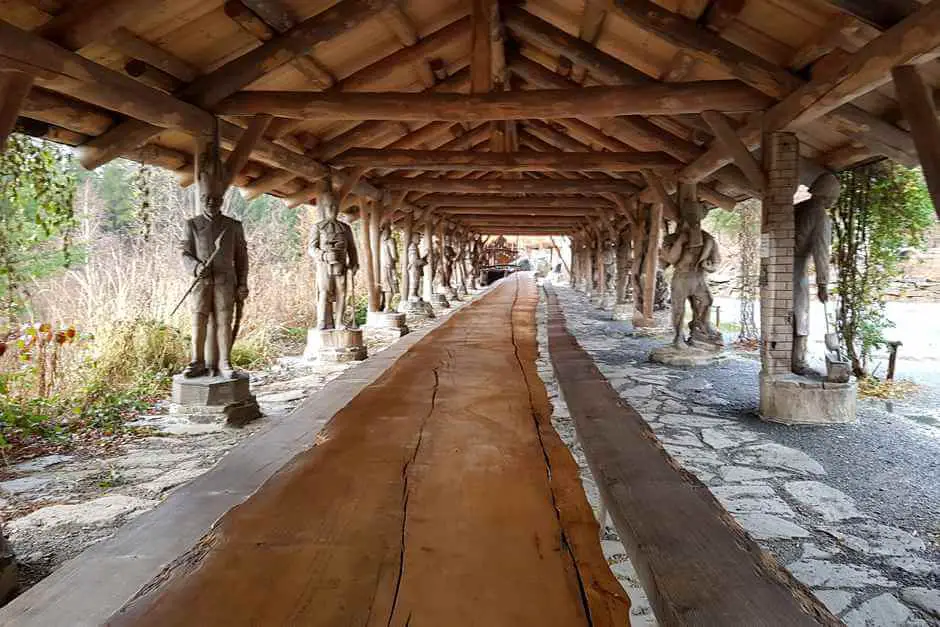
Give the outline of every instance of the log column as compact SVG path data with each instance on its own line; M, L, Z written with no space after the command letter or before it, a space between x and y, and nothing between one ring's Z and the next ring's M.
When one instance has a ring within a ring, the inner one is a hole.
M8 136L14 127L21 107L33 84L34 76L23 72L5 72L0 74L0 153L5 149Z
M365 272L365 280L368 305L368 311L373 312L378 311L378 304L373 257L371 242L372 221L373 213L372 207L364 205L360 207L360 245L363 255L363 262L362 266ZM374 201L364 200L361 202L370 204Z
M656 276L658 268L658 254L662 221L662 203L654 203L636 230L638 236L634 241L635 268L634 275L634 304L633 325L637 327L648 327L654 325L653 312L655 298ZM642 259L638 256L642 250Z
M381 250L380 235L382 223L382 214L383 208L379 201L374 201L369 204L368 213L370 214L368 231L369 235L368 243L371 253L370 257L372 270L373 281L369 298L369 311L374 312L379 311L380 295L381 265Z
M762 377L790 373L793 327L793 284L792 279L795 238L794 205L793 199L798 183L799 141L794 133L776 132L763 136L764 169L767 173L768 185L762 202L760 288Z
M429 303L433 302L434 291L433 282L433 278L435 263L435 259L433 241L433 235L432 214L430 212L426 215L423 232L424 238L424 244L426 248L426 261L425 272L423 277L424 281L423 292L424 290L424 300Z
M399 256L401 261L400 296L400 307L403 308L408 299L410 291L410 276L408 266L409 252L413 236L414 222L414 217L413 212L408 212L403 221L402 232L403 254Z

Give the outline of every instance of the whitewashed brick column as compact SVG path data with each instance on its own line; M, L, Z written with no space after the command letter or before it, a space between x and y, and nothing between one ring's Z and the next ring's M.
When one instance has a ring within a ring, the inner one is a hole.
M771 375L790 373L792 342L792 296L793 292L792 277L795 229L793 200L798 184L799 141L794 133L776 132L763 136L763 156L767 182L762 205L760 256L761 356L762 374Z

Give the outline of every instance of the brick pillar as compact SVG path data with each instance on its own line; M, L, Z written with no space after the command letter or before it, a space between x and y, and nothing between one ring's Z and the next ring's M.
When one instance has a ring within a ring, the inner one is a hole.
M763 159L768 181L762 204L760 255L761 357L762 375L782 375L790 372L792 341L792 296L793 292L792 277L795 228L793 198L798 185L799 141L794 133L776 132L763 136Z

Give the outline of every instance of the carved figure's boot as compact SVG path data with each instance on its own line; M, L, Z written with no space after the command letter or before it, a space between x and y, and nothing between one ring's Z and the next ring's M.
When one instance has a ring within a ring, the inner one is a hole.
M195 378L207 375L208 371L204 362L205 361L193 361L186 366L182 373L185 378Z
M810 367L806 359L808 340L808 336L795 335L793 341L793 349L791 363L791 371L796 374L804 376L820 375L817 371Z
M228 361L221 361L218 368L218 375L223 378L232 380L237 378L237 372L231 365Z

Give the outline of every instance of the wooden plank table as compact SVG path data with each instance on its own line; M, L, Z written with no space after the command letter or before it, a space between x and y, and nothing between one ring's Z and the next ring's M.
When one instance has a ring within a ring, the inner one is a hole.
M332 418L316 446L295 458L245 502L227 513L197 547L155 580L139 597L111 618L112 625L239 625L526 626L622 626L627 624L629 603L606 564L598 542L598 527L582 490L575 462L552 428L547 394L536 373L535 309L538 291L528 273L510 277L488 294L460 311L421 341Z
M779 566L741 528L701 482L684 470L668 455L641 416L620 397L566 328L564 314L551 288L546 288L548 299L548 331L551 360L585 454L601 495L650 599L657 618L662 625L767 626L842 625L810 592Z

